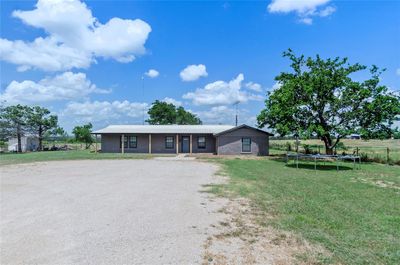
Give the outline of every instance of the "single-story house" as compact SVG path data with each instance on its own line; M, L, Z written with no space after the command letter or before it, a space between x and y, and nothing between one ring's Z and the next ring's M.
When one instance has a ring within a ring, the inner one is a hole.
M93 132L94 135L101 135L101 152L142 153L186 153L190 154L195 153L212 153L220 155L235 155L242 154L265 155L269 155L269 138L272 134L260 129L255 128L247 125L234 126L228 125L111 125L107 127Z

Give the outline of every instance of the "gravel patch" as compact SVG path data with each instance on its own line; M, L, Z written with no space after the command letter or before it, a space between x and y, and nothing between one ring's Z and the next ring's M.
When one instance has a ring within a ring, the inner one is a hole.
M204 243L208 237L216 233L212 224L217 224L226 218L225 214L218 211L226 202L220 199L211 201L207 193L200 192L205 184L214 183L217 178L213 176L218 167L212 164L194 161L134 160L88 160L84 161L60 161L7 166L0 168L1 186L1 259L0 264L199 264L203 262Z

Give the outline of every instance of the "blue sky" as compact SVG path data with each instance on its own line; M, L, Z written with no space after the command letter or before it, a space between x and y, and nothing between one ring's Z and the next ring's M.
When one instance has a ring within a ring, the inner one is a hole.
M274 76L289 69L289 63L281 54L289 47L297 53L312 56L319 54L324 57L347 56L352 63L375 64L388 70L382 76L382 83L397 91L400 86L400 1L339 1L319 0L297 1L284 0L266 1L206 1L92 1L42 0L38 1L1 1L1 14L0 71L1 84L0 99L9 103L38 104L47 107L59 115L61 126L69 130L76 124L91 122L98 128L111 124L142 124L142 112L156 99L174 102L198 114L204 123L234 124L234 103L239 101L239 122L254 125L256 116L263 107L266 92L276 86ZM367 76L366 72L356 76L361 79Z

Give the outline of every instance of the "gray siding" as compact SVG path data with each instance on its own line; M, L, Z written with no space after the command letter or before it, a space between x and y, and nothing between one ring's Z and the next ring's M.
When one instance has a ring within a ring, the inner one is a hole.
M101 151L104 152L111 153L115 153L120 152L120 145L119 141L120 139L120 135L106 134L102 134L101 137Z
M116 153L121 152L120 143L120 136L122 135L112 134L102 134L101 139L101 148L102 152L112 153ZM148 153L148 135L144 134L128 134L125 136L136 136L137 138L137 148L125 148L124 152L129 153Z
M251 154L256 155L269 155L268 145L269 147L269 136L263 133L256 130L245 128L241 128L218 136L217 142L218 148L218 154L226 155L249 154L247 153L242 153L242 138L247 137L251 138Z
M218 146L218 154L227 155L233 155L242 154L242 137L251 137L251 154L258 155L268 155L268 135L265 134L256 130L245 128L241 128L218 136L218 141L212 134L192 134L192 153L216 153L216 146ZM152 134L152 153L171 154L176 153L176 134ZM102 134L101 139L101 146L102 152L110 152L117 153L121 152L120 143L120 134ZM128 134L125 136L137 136L137 148L125 148L126 153L149 153L149 134ZM174 144L172 149L165 149L165 136L172 136L174 140ZM206 149L198 149L198 136L206 136ZM191 136L185 134L183 135L179 135L179 144L178 142L179 153L182 153L182 136Z
M152 134L152 153L176 153L176 134ZM192 153L215 153L215 139L212 134L207 135L201 134L192 134ZM120 134L102 134L101 141L101 146L102 152L107 152L116 153L121 152L120 143ZM137 148L125 148L125 153L148 153L149 142L149 138L148 134L129 134L128 136L137 136ZM165 137L170 136L174 138L174 144L172 149L165 149ZM198 136L206 136L206 149L198 149ZM182 136L191 136L189 135L178 135L179 141L179 152L182 152L182 148L181 141Z
M192 152L195 153L215 153L215 138L213 135L209 134L210 135L198 134L193 134L192 143ZM198 146L198 137L200 136L205 136L206 138L206 148L204 149L199 149Z
M152 134L152 153L167 153L165 154L172 153L176 153L176 135L172 134ZM171 149L166 149L165 146L165 137L166 137L169 136L173 137L174 141L173 148Z

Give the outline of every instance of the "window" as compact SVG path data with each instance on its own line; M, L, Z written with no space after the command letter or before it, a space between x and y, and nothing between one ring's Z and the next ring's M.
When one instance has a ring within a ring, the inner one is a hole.
M172 136L169 136L165 137L165 148L168 149L173 149L174 147L174 137Z
M197 140L198 148L201 149L205 149L206 147L206 137L204 136L199 136Z
M242 152L251 152L251 138L242 138Z
M135 136L129 136L129 148L137 148L137 137Z

